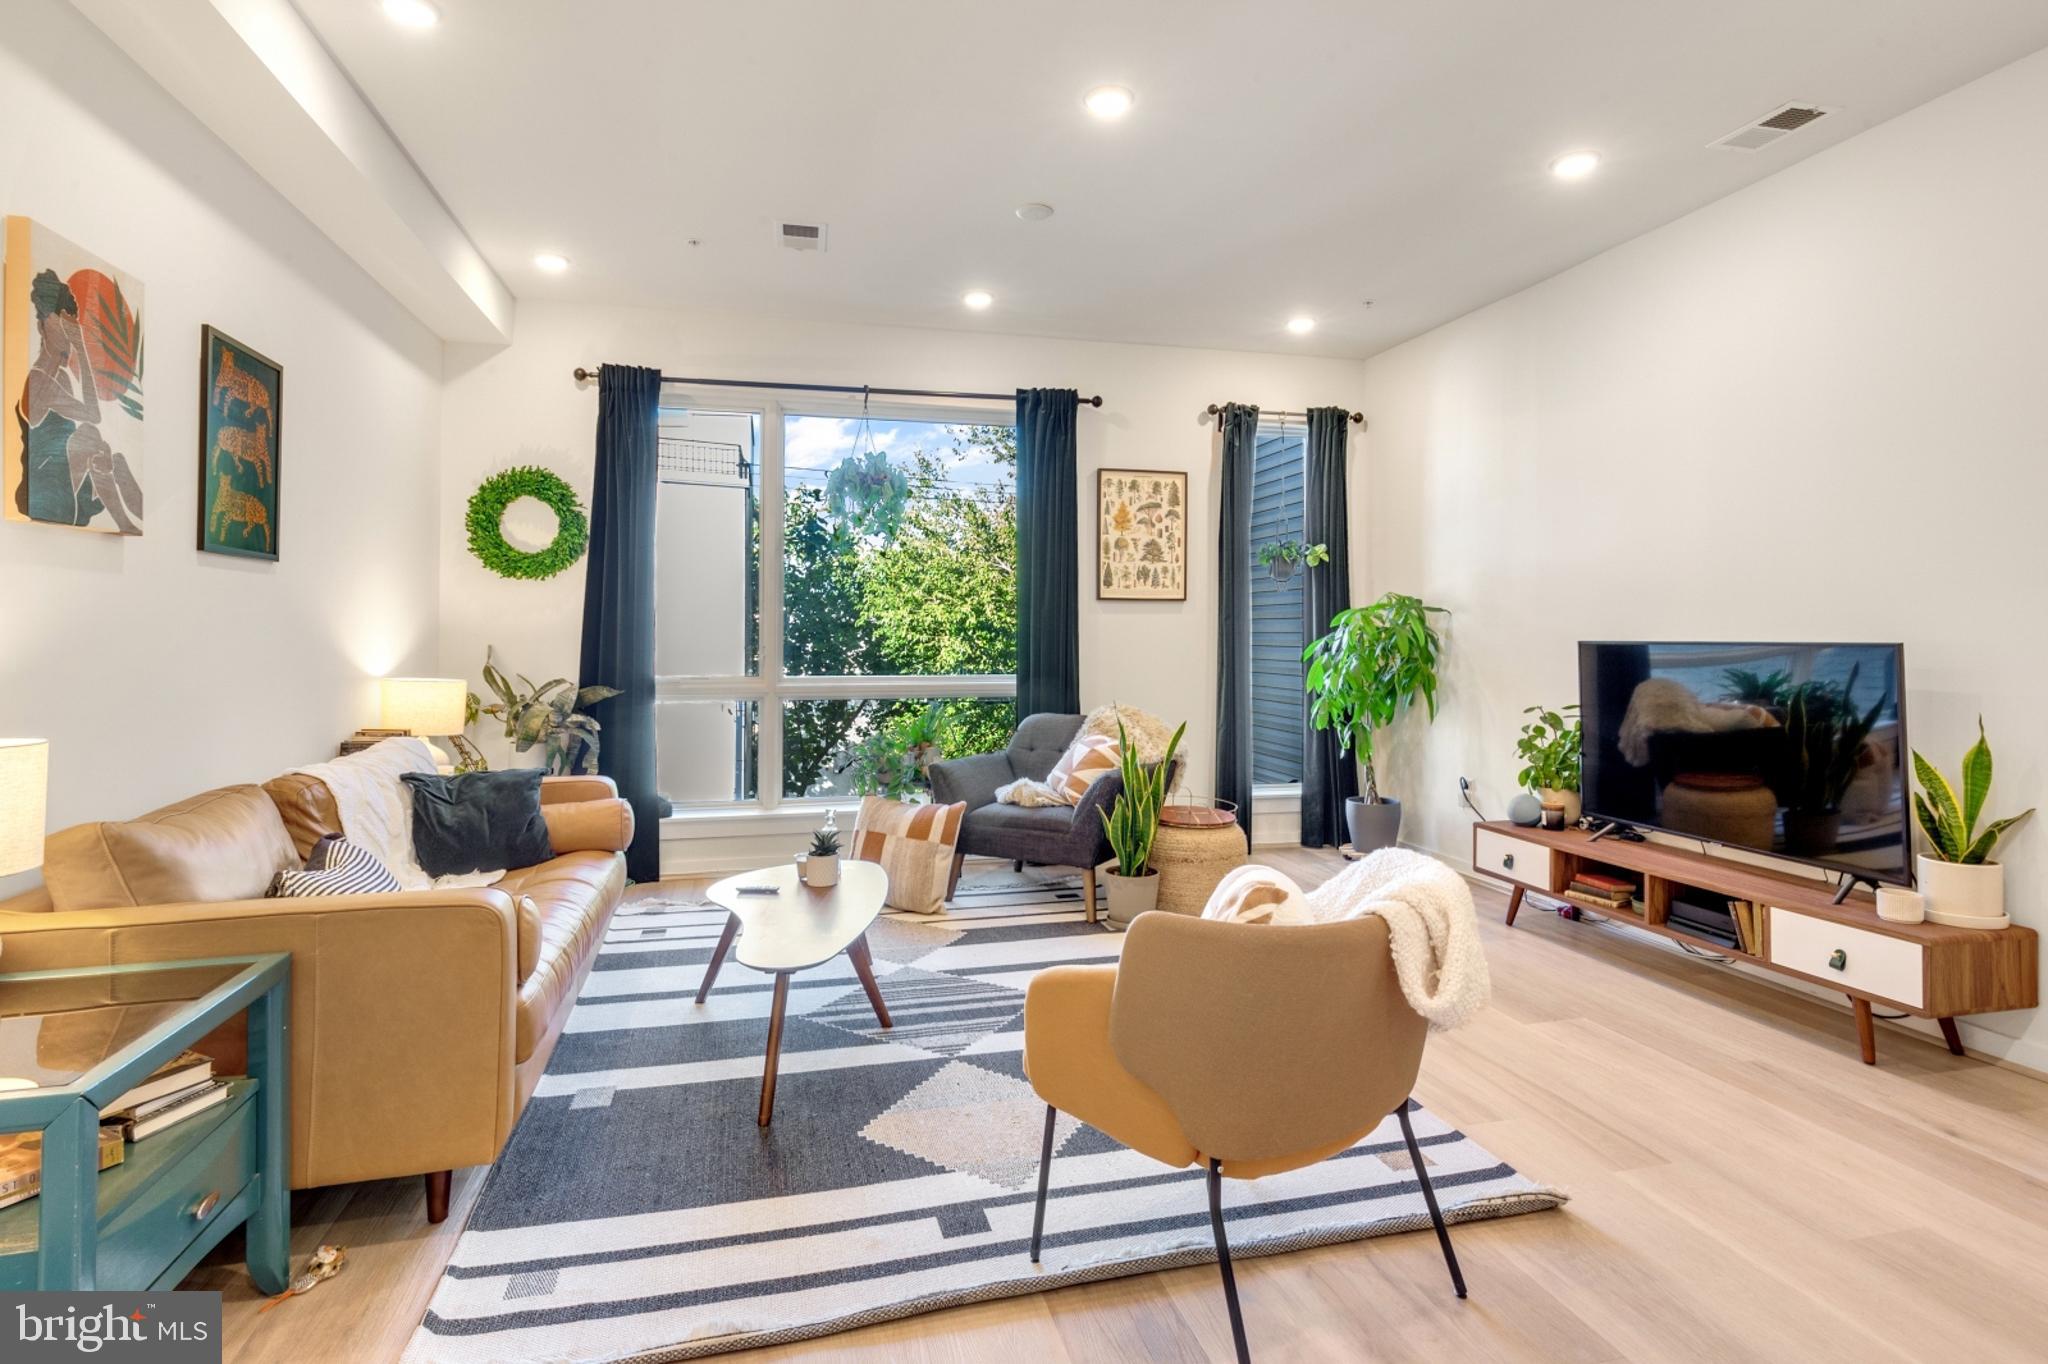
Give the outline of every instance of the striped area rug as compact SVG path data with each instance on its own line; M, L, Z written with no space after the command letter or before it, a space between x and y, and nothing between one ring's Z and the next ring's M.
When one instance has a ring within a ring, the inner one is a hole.
M1113 961L1126 939L1083 922L1075 883L1004 871L970 879L945 916L886 915L869 935L877 972L897 1026L880 1029L844 957L793 979L773 1126L754 1124L771 979L729 962L705 1007L692 1000L725 912L684 897L638 900L619 912L536 1093L487 1181L405 1359L407 1364L682 1359L815 1336L960 1304L1214 1259L1202 1174L1167 1169L1068 1119L1059 1124L1042 1267L1026 1257L1044 1111L1021 1074L1022 1006L1031 975L1055 963ZM1393 1118L1338 1158L1277 1177L1225 1185L1234 1254L1253 1256L1428 1227L1428 1218ZM1447 1217L1463 1222L1553 1207L1563 1201L1419 1108L1411 1116Z

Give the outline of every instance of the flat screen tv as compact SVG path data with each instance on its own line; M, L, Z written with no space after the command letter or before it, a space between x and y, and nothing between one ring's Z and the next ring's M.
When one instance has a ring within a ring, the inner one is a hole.
M1581 642L1580 663L1584 809L1589 816L1801 861L1875 882L1911 884L1911 873L1902 646L1898 644Z

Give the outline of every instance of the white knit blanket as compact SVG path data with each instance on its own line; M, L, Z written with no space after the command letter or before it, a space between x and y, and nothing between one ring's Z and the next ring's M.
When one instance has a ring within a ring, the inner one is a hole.
M292 770L322 780L334 798L343 834L352 843L374 854L405 890L472 887L492 884L504 875L503 869L432 878L419 864L414 853L410 791L400 778L405 772L434 772L437 768L427 744L419 738L388 738L363 751Z
M1306 896L1297 883L1276 869L1252 864L1230 872L1210 899L1203 917L1280 925L1331 922L1375 914L1387 920L1396 975L1408 1004L1436 1030L1449 1030L1467 1021L1490 1000L1490 979L1477 932L1474 902L1463 878L1437 859L1403 849L1384 849L1356 862Z

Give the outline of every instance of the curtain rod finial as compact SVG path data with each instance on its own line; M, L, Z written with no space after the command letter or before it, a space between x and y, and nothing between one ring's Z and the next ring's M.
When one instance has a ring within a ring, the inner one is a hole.
M576 381L583 382L595 380L599 377L596 370L579 366L574 369L573 374Z

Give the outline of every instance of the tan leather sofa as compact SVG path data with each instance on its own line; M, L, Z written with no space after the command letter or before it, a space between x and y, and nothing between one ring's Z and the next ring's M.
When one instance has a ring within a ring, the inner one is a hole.
M333 797L318 780L289 773L262 786L222 787L133 820L75 826L47 839L43 886L0 904L0 935L8 971L281 952L291 954L291 1185L296 1188L413 1174L426 1175L430 1220L444 1218L451 1170L495 1160L542 1071L625 886L623 851L633 833L633 812L605 777L548 777L541 783L543 810L556 856L485 888L293 899L261 898L276 869L299 864L320 834L340 831ZM224 1030L202 1046L230 1071L239 1066L240 1032Z

